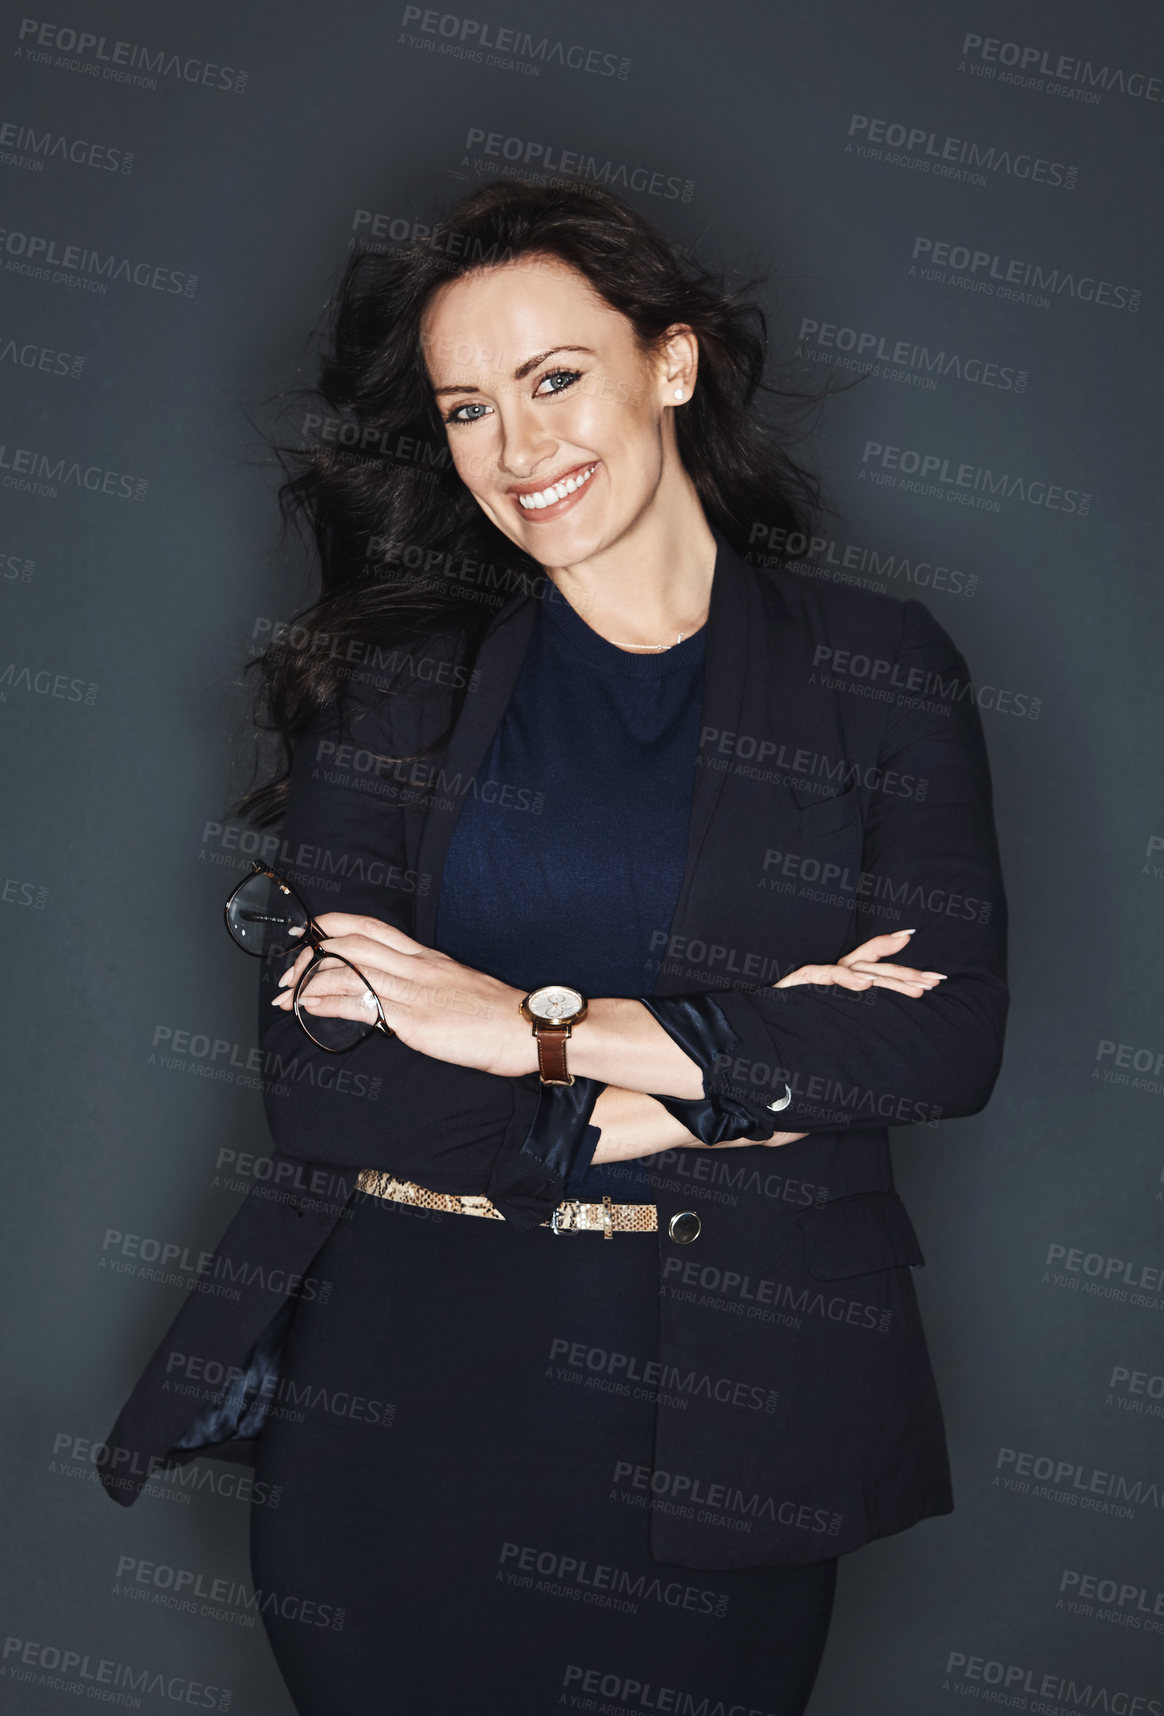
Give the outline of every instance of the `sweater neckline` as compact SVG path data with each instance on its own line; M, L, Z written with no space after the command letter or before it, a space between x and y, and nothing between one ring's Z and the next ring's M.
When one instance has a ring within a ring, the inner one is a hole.
M547 579L547 590L540 606L539 621L550 644L561 653L583 659L600 670L630 678L656 680L695 665L704 656L706 621L699 629L665 651L641 653L626 651L594 631L551 581Z

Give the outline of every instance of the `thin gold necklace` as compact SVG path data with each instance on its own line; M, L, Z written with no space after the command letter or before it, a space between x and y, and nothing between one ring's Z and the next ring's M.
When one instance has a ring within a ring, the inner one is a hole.
M623 643L616 640L608 640L620 648L638 650L651 650L660 651L667 650L676 646L668 643L652 644ZM695 635L679 632L675 640L675 644L681 643L686 636ZM700 625L706 624L706 619Z

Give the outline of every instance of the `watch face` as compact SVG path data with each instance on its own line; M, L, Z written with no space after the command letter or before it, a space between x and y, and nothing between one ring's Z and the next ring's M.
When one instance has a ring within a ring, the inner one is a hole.
M536 1018L552 1022L571 1017L582 1009L583 997L577 990L563 985L550 985L537 990L530 995L527 1003L530 1013Z

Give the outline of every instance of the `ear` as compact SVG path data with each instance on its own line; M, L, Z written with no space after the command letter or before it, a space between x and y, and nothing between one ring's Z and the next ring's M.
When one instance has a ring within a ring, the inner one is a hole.
M676 324L666 330L659 343L657 368L660 403L663 407L674 407L690 400L694 391L698 368L699 349L697 336L687 324Z

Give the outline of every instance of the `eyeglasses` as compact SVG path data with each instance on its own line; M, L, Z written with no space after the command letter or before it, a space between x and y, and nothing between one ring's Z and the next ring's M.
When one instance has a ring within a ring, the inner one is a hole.
M320 944L327 939L299 894L280 873L252 859L251 873L230 892L224 907L225 925L236 944L253 957L279 958L306 944L316 951L294 987L293 1012L301 1028L316 1045L332 1054L348 1053L377 1029L390 1038L396 1034L388 1023L376 991L355 965L336 953L323 951ZM355 975L375 1008L376 1019L362 1020L316 1016L305 1010L304 1002L314 996L335 995L335 973L343 965Z

